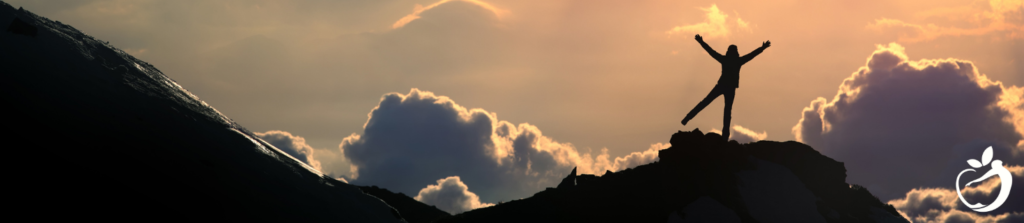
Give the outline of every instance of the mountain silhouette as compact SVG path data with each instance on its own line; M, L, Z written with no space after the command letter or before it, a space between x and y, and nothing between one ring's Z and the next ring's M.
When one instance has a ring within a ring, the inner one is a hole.
M403 222L400 213L379 199L362 192L359 188L323 175L260 139L184 89L153 66L67 25L0 3L0 40L0 100L3 104L8 143L5 166L5 186L17 195L7 197L8 212L41 220L102 219L106 221L149 221L153 219L194 222L200 221L263 222Z
M359 188L368 194L379 198L400 212L403 218L410 223L429 223L452 215L433 206L422 203L409 196L402 193L394 193L386 189L375 186L359 186Z
M549 188L528 198L501 203L495 206L468 211L436 222L908 222L891 206L880 201L863 187L845 183L846 170L843 164L821 154L805 144L791 141L785 142L763 141L740 145L734 141L726 142L716 133L704 134L697 129L689 132L676 132L671 139L672 147L659 151L659 161L618 172L608 172L601 176L571 174L556 188ZM574 181L575 185L566 185L570 181Z

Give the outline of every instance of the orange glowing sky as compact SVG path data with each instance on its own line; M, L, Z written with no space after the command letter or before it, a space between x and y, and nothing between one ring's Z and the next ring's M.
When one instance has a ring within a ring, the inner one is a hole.
M485 0L287 1L5 1L73 26L149 62L220 111L253 131L283 130L302 137L315 149L336 149L343 138L361 131L369 112L385 93L419 89L448 97L464 107L485 109L512 123L531 123L555 140L571 143L585 151L606 148L613 157L647 149L654 143L665 142L677 130L721 128L721 99L716 101L684 128L678 122L715 84L721 67L692 39L698 33L719 52L734 43L744 55L769 39L774 45L743 68L733 114L733 123L778 141L794 140L792 129L801 116L801 110L817 97L833 98L843 80L863 66L877 46L895 42L905 48L910 60L954 58L973 61L979 72L1007 86L1024 86L1024 11L1020 0L962 1L941 0L901 1L824 1L802 0L766 1L547 1Z

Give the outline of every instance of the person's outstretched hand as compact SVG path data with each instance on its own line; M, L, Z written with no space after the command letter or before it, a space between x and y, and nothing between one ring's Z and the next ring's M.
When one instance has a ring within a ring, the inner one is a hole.
M703 40L702 38L698 33L695 37L696 40L702 42Z
M762 47L765 48L770 47L771 44L770 41L764 41Z

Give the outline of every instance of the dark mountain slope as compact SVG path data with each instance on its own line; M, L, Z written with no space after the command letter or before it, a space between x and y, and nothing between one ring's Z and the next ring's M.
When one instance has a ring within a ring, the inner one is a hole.
M8 212L36 220L73 219L91 219L143 221L159 220L258 222L268 221L283 222L400 222L400 216L386 204L348 184L326 177L256 137L191 94L152 66L64 24L0 3L0 79L0 101L3 105L8 144L5 165L6 185L13 194L6 201L15 207Z
M429 223L439 219L451 216L450 214L437 208L418 201L402 193L394 193L386 189L375 186L360 186L358 187L366 193L381 199L382 200L399 211L405 220L411 223Z
M592 175L568 176L566 181L574 181L576 185L566 184L537 193L532 197L467 212L445 219L441 222L707 222L907 222L891 206L881 202L862 187L845 183L846 171L843 164L822 155L808 146L797 142L777 142L763 141L742 145L721 140L721 136L714 133L704 134L697 130L690 132L678 132L671 137L671 148L660 151L658 162L597 177Z

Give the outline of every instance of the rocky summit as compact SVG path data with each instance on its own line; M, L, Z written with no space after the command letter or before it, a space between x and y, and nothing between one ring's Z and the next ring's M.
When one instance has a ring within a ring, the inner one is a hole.
M670 148L660 151L659 161L618 172L607 172L601 176L571 174L556 188L549 188L528 198L507 202L491 207L474 210L443 219L436 222L907 222L893 207L880 201L863 187L845 183L846 171L842 163L822 155L807 145L794 141L784 142L763 141L746 144L723 141L721 135L694 130L687 132L680 131L672 135Z

